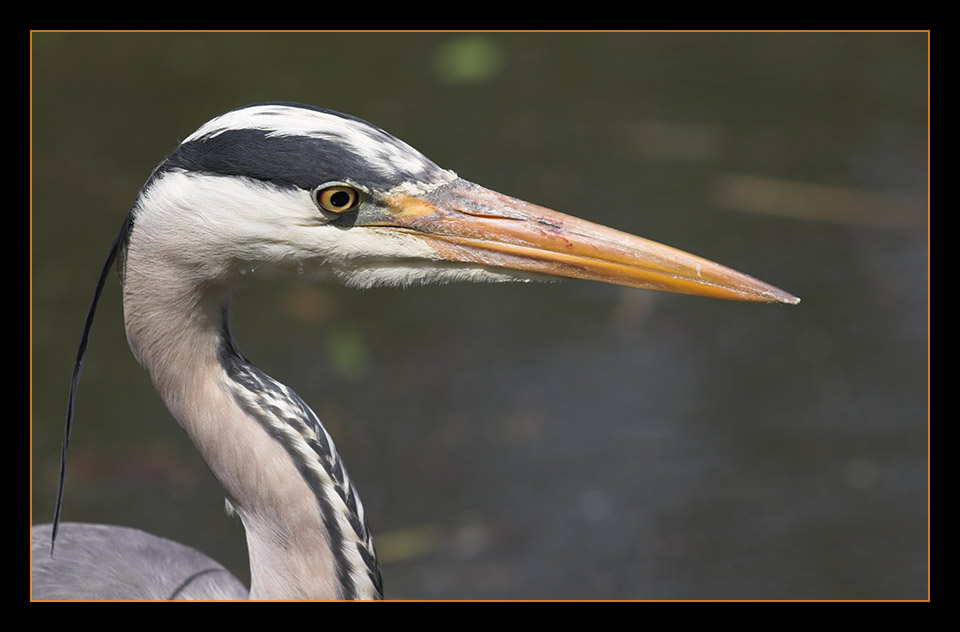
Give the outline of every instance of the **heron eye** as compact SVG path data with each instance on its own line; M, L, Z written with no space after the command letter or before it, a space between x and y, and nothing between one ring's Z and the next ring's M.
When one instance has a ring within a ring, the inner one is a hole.
M352 209L356 204L358 200L358 192L351 187L343 185L336 185L318 189L315 193L316 202L324 210L335 213L343 213Z

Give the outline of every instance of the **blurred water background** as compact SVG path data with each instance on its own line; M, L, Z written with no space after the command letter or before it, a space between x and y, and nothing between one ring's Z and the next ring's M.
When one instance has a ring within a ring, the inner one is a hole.
M353 291L339 287L283 284L243 290L234 305L235 334L246 355L309 402L331 432L361 494L380 552L387 598L666 599L915 599L927 597L928 388L927 37L925 33L37 33L32 36L32 512L37 523L51 519L68 379L87 304L106 251L139 187L166 153L204 121L227 109L257 101L301 101L358 115L386 129L461 176L502 192L685 249L761 278L803 298L797 307L731 303L575 282ZM65 519L136 526L195 546L249 579L242 526L224 514L221 490L154 392L126 345L116 276L105 289L81 387L66 488Z

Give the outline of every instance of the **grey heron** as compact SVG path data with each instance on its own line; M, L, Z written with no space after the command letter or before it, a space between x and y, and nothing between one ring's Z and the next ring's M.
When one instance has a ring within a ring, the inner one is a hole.
M579 278L628 286L746 301L796 303L797 298L770 285L688 253L493 192L458 177L386 132L358 118L302 104L266 103L241 107L216 117L187 137L150 175L125 218L100 277L86 323L71 388L64 442L65 455L77 382L96 301L114 257L118 256L126 331L130 347L174 418L183 428L223 488L230 508L240 519L246 532L251 574L250 592L220 565L190 548L135 530L103 525L61 524L55 548L50 524L34 527L32 598L170 599L175 598L330 599L374 599L382 597L380 573L363 506L328 433L312 410L290 389L256 368L241 352L229 329L233 291L255 280L292 278L340 282L359 288L382 285Z

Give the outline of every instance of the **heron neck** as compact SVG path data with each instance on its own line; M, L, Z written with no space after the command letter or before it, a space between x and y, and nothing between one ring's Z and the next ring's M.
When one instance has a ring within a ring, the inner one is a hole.
M163 261L140 255L132 236L127 256L124 283L124 309L128 341L173 416L182 426L221 485L245 527L251 567L251 599L331 599L379 597L379 574L356 572L376 567L373 549L358 500L327 434L309 408L290 390L256 369L239 351L229 333L230 290L208 283L187 283L181 270L166 270ZM344 523L351 523L351 500L359 507L361 529L344 530ZM329 453L321 456L310 443L319 433L329 444ZM341 481L331 467L342 470Z

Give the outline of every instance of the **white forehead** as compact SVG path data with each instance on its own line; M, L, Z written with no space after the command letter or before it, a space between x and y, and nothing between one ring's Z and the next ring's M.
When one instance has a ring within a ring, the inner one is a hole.
M455 175L440 168L414 148L380 129L364 121L343 116L326 111L281 104L263 104L230 111L207 122L182 142L185 143L216 136L225 132L237 130L259 130L264 132L266 137L302 136L335 142L364 159L373 168L385 173L398 169L422 178L422 182L436 181L438 173ZM441 177L445 182L450 177Z

